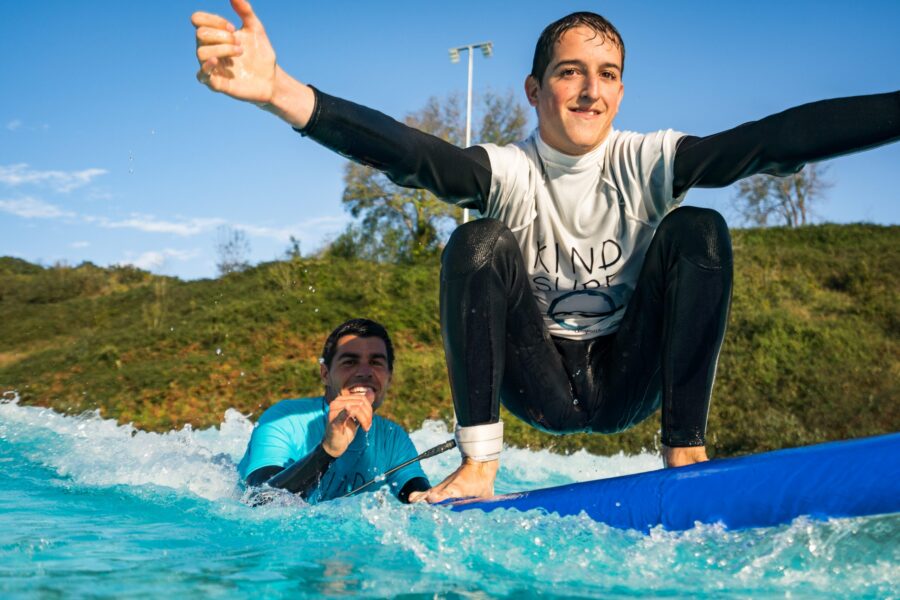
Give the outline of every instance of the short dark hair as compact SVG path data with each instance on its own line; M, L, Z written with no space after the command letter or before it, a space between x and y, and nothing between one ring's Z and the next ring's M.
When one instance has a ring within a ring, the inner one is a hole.
M346 321L331 332L324 345L321 358L324 365L329 368L337 350L337 344L341 337L348 335L354 335L360 337L377 337L383 340L386 348L389 371L393 372L394 354L393 345L386 329L378 323L368 319L358 318Z
M539 85L542 84L544 75L553 57L554 47L566 31L579 26L585 26L595 31L602 41L609 40L620 49L622 61L621 68L624 73L625 47L621 35L615 27L605 18L595 13L589 12L575 12L552 23L545 28L538 39L535 49L531 74L537 81Z

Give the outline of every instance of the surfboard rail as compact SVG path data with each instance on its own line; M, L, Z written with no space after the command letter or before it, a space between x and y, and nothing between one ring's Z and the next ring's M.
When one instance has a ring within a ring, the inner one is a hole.
M723 523L729 530L780 525L803 515L818 519L900 513L900 432L886 435L781 450L740 457L720 459L679 468L654 471L479 499L450 500L447 504L455 511L478 509L489 511L498 509L539 510L564 516L584 513L595 520L617 528L646 531L659 525L674 531L690 529L698 523Z

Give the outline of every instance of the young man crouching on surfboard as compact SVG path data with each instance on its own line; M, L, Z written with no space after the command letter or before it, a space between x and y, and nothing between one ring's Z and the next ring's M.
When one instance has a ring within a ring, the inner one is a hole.
M554 433L582 432L615 433L633 426L661 409L665 465L679 466L707 460L705 438L708 410L732 292L732 248L725 220L713 210L679 206L690 187L724 187L752 174L790 175L810 163L900 139L900 92L829 100L800 106L714 135L698 137L667 130L643 134L615 130L611 125L623 97L624 43L618 31L602 16L585 12L571 14L549 25L539 38L524 90L538 117L538 129L525 140L505 146L486 144L460 149L367 108L328 95L292 78L279 67L264 30L247 1L231 0L244 25L239 31L221 16L195 12L200 81L213 90L259 105L326 147L382 171L398 185L427 188L444 200L480 211L485 218L460 226L449 240L442 259L440 319L464 463L442 483L412 500L491 495L503 442L498 403L534 427Z
M267 485L291 491L312 503L341 497L396 466L417 457L417 452L408 435L398 424L373 414L384 402L393 372L394 356L392 343L384 326L366 319L353 319L337 327L326 340L320 361L320 374L326 390L322 397L283 400L266 410L260 418L238 468L241 477L250 486ZM401 501L408 502L411 493L428 490L430 486L419 464L414 463L388 476L385 482Z

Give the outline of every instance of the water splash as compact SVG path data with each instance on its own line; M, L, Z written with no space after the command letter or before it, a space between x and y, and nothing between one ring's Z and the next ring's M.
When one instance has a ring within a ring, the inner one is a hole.
M188 424L181 430L163 434L141 431L129 425L119 425L113 420L100 418L98 410L76 416L66 416L49 409L18 405L18 398L0 402L0 439L15 444L27 458L55 470L58 476L69 478L79 485L102 487L121 485L131 486L154 485L170 488L212 500L232 496L237 482L234 457L240 459L253 426L239 411L228 409L221 427L195 432Z
M0 536L0 594L119 595L124 588L134 595L197 594L244 596L249 593L298 597L344 594L387 596L399 594L515 596L710 596L893 597L900 577L900 519L897 515L821 522L802 519L778 528L730 531L714 524L676 533L657 528L647 534L613 529L582 516L560 517L530 511L458 512L422 505L399 505L386 489L311 507L291 494L277 493L272 503L253 509L242 503L234 465L242 454L253 424L237 411L229 410L218 428L150 433L100 417L96 412L73 416L19 404L16 398L0 402ZM581 451L564 457L544 451L512 449L504 453L498 493L660 468L655 455L596 457ZM420 451L438 444L452 436L442 423L428 422L411 435ZM434 483L453 470L460 460L450 451L422 465Z

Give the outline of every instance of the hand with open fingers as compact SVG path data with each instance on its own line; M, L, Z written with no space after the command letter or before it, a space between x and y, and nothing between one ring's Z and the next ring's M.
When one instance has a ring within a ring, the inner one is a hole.
M372 427L373 413L372 405L375 395L369 390L365 394L342 391L341 395L332 400L329 404L328 423L323 441L323 448L330 456L337 457L343 454L355 437L359 428L367 431Z
M490 497L494 495L494 483L499 466L499 460L480 462L464 457L462 465L442 482L427 491L410 493L409 499L410 503L422 502L435 503L454 498L483 497Z
M261 23L246 0L231 0L232 7L242 21L242 27L238 29L223 17L205 12L195 12L190 19L196 28L197 56L200 66L197 76L198 80L214 91L221 92L240 100L262 104L271 102L275 90L276 62L275 53Z

